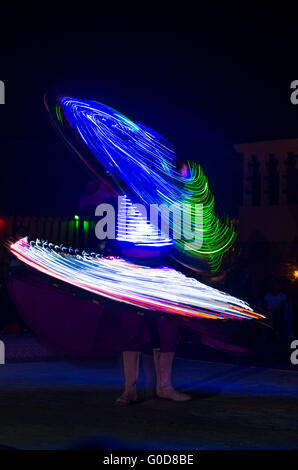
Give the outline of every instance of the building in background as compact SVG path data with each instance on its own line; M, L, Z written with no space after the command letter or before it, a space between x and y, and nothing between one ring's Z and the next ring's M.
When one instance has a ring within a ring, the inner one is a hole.
M298 150L298 139L281 140L235 144L234 149L243 156L243 201L239 216L239 240L244 250L246 258L257 278L272 274L279 274L293 279L298 276L298 170L297 166Z

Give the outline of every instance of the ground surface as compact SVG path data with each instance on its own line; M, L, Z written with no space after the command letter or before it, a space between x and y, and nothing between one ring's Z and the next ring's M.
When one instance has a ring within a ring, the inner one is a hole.
M289 449L298 448L298 371L263 368L176 358L174 372L175 382L179 387L192 393L194 398L191 402L177 403L154 398L128 407L114 407L113 403L121 389L121 375L118 362L114 360L96 361L42 360L38 362L9 363L0 366L1 385L0 394L0 444L25 449L55 449L103 445L113 447L170 449ZM139 389L142 390L142 376Z

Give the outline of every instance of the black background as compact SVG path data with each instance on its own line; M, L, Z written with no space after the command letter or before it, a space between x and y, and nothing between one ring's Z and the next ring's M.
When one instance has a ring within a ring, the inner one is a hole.
M241 202L241 158L233 150L233 143L298 137L298 107L290 103L290 83L298 77L298 49L297 16L292 6L273 9L272 5L264 10L240 7L229 11L223 8L199 7L185 15L170 8L165 14L152 4L145 4L131 14L125 7L122 11L114 3L109 13L89 7L65 10L43 3L39 10L24 8L0 8L1 44L0 79L6 84L6 104L0 107L0 209L2 214L50 215L71 214L77 210L79 198L90 176L81 163L73 156L52 127L43 104L43 94L51 88L77 97L95 99L115 108L132 119L147 124L165 135L175 146L180 161L191 159L199 162L207 174L216 197L217 208L235 217Z

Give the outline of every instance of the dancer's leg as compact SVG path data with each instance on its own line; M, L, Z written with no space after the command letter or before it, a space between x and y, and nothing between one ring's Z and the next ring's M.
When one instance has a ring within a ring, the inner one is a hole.
M159 397L170 399L176 401L184 401L192 399L189 395L179 392L173 388L171 379L172 373L172 368L175 352L176 343L179 331L178 328L180 322L175 319L162 317L156 321L158 321L158 326L160 337L160 350L154 350L154 358L157 381L156 386L156 392Z
M122 354L123 363L124 383L124 391L120 397L116 400L115 404L120 405L127 405L137 400L136 383L138 379L139 373L139 369L140 351L124 351Z

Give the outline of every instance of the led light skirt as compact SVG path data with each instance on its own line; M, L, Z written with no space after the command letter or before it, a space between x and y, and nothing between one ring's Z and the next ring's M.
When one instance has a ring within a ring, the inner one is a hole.
M159 247L172 245L173 241L168 237L165 236L161 231L148 221L133 203L126 194L122 199L117 218L117 235L116 239L119 241L131 242L137 246L154 246Z
M48 243L37 240L29 243L26 237L10 245L11 252L20 260L39 271L55 278L104 297L147 309L197 318L220 319L260 319L265 317L255 312L247 303L230 295L208 286L169 267L154 268L136 265L119 258L105 258L98 255L80 254L72 255L58 247L54 249L50 248Z
M174 245L178 252L185 254L196 262L196 258L205 260L209 265L211 272L216 272L220 267L223 256L232 247L236 236L234 226L228 218L222 219L216 214L214 206L214 198L210 190L208 181L200 166L194 163L189 163L187 172L183 176L176 170L176 156L172 145L161 135L143 124L134 122L114 109L92 100L83 100L67 96L60 96L55 99L55 106L45 104L63 136L73 149L87 165L91 169L99 176L100 171L94 171L99 166L103 168L118 186L121 195L127 194L147 206L151 204L166 204L174 210L180 210L182 205L188 207L187 211L188 227L190 231L193 223L193 207L197 204L203 204L203 244L186 252L184 240L178 239L173 240ZM72 129L75 139L69 136ZM83 150L79 145L78 141L85 146ZM85 155L87 148L90 159Z

